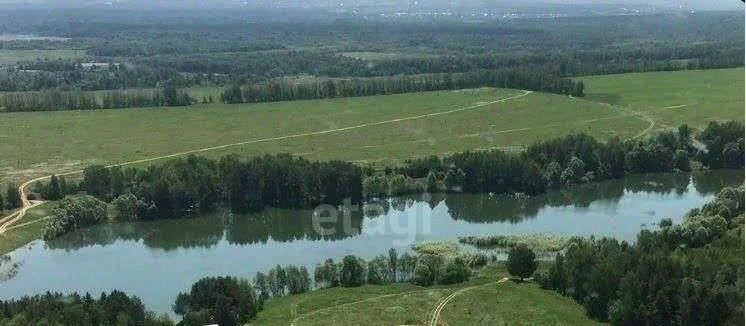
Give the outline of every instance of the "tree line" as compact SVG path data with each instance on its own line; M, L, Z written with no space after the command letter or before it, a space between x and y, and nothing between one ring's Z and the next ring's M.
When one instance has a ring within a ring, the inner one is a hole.
M420 192L444 192L448 191L503 194L520 193L531 195L541 194L550 189L557 189L597 181L618 178L632 174L684 171L691 171L693 162L712 169L725 168L742 169L744 165L744 127L740 121L712 122L696 137L706 148L697 148L692 141L695 132L685 124L674 131L665 131L648 138L623 141L615 137L603 143L585 134L570 135L532 144L520 153L497 151L466 152L453 154L442 158L436 156L409 160L403 166L368 176L364 179L364 192L367 197L382 197L396 195L403 191Z
M565 252L557 255L549 270L538 275L537 280L543 288L554 290L573 299L584 306L589 316L599 321L609 321L614 325L739 325L744 324L744 290L743 237L744 187L723 189L713 201L687 214L682 225L673 225L670 219L663 219L659 224L660 230L643 230L638 234L636 242L631 244L613 239L578 238L571 240Z
M131 195L128 203L140 201L148 204L142 209L136 209L133 214L138 219L170 218L209 212L222 204L238 214L261 210L268 206L279 208L313 208L320 204L340 205L347 199L353 204L360 203L362 169L350 163L338 161L314 162L282 154L243 159L231 154L217 160L193 156L171 160L161 165L148 167L147 169L91 166L84 170L81 190L104 201L114 201L122 195Z
M402 75L389 77L338 79L274 79L264 83L241 86L235 85L225 90L221 96L221 100L226 103L267 102L349 97L397 94L404 93L489 87L510 88L532 90L576 96L583 96L583 82L569 79L559 78L552 75L525 69L510 69L508 70L483 70L465 73L416 75Z
M87 110L133 108L169 106L187 106L196 102L185 92L172 87L165 87L156 89L107 91L98 93L77 91L58 91L54 90L35 92L14 92L0 95L0 112L60 111L65 110Z
M48 292L42 295L29 296L14 300L8 300L0 301L0 324L11 326L34 325L74 325L87 326L110 325L145 326L169 326L175 324L165 316L157 316L151 312L147 311L139 298L127 295L119 291L113 291L109 293L102 293L97 299L89 294L82 295L75 293L68 295Z

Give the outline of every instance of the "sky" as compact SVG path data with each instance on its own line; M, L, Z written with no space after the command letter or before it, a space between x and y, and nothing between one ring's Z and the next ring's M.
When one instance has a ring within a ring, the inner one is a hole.
M364 5L379 5L384 4L406 8L414 4L436 6L462 5L466 3L477 4L482 4L486 6L498 6L502 7L523 4L539 5L544 3L561 4L603 4L631 5L636 4L653 5L663 7L675 8L681 5L686 8L702 10L743 10L744 6L740 0L458 0L324 0L191 0L0 0L0 4L13 4L22 7L37 7L41 6L74 7L97 5L104 5L113 3L121 5L144 8L150 6L176 7L183 8L207 7L257 6L264 7L279 2L287 6L293 6L336 7L341 3L345 6Z

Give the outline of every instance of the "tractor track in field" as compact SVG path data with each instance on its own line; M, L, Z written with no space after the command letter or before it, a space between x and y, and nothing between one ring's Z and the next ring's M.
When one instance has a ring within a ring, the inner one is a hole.
M432 290L430 289L423 289L421 290L411 291L399 293L389 294L372 297L356 301L328 307L323 308L319 309L300 315L296 317L291 321L290 326L294 326L299 321L303 319L317 314L326 311L359 304L380 299L410 294L419 293Z
M463 288L445 288L455 290L454 292L439 300L430 314L430 321L424 325L415 325L418 326L434 326L438 325L442 311L446 305L459 295L474 289L492 285L498 285L511 280L506 277L494 282L486 283ZM347 307L381 299L425 292L436 290L435 289L423 288L425 289L376 296L360 300L322 308L299 315L292 320L289 325L294 326L303 319L323 312L345 307ZM409 326L407 325L396 325L399 326Z
M443 310L447 304L451 302L454 298L460 295L465 292L478 288L493 285L498 285L508 281L510 279L506 277L496 282L478 285L464 288L460 289L440 300L436 306L431 314L430 320L427 326L437 326L440 321L440 316Z
M252 144L283 140L336 133L373 126L402 122L422 119L472 110L516 99L530 95L534 92L525 90L520 94L511 96L487 102L482 102L472 105L455 109L419 115L372 122L339 128L281 136L264 138L228 144L209 147L192 150L161 156L108 165L105 167L119 167L151 162L166 159L201 153ZM7 216L0 219L0 236L3 236L8 230L12 229L11 226L25 217L27 211L44 203L44 201L32 201L28 200L28 188L31 184L51 178L51 175L48 176L38 177L23 183L18 189L22 199L22 205L19 210ZM79 170L58 174L58 176L69 176L82 174L84 170ZM24 223L25 226L33 223Z

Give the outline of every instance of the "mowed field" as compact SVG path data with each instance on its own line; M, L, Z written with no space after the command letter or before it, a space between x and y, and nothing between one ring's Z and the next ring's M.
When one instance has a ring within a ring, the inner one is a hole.
M502 264L486 266L469 282L450 286L420 287L409 284L397 284L381 286L368 285L360 288L336 288L311 292L307 294L285 297L269 301L258 315L256 325L367 325L535 325L539 324L566 325L594 325L599 324L586 317L583 308L571 300L551 291L542 290L534 283L516 283L512 281L499 281L508 276ZM452 295L451 300L442 305L438 318L433 318L437 308L443 300Z
M550 94L501 89L481 89L324 100L232 105L219 104L197 105L186 108L150 108L117 110L10 113L0 115L0 175L4 181L22 181L32 177L78 170L92 163L114 164L209 148L197 154L213 156L235 153L243 155L260 155L266 153L288 153L314 160L340 159L360 162L395 163L410 157L489 148L518 149L535 141L572 133L584 132L603 139L612 136L632 138L685 122L699 127L714 119L743 119L743 69L615 75L585 78L588 96L582 99Z

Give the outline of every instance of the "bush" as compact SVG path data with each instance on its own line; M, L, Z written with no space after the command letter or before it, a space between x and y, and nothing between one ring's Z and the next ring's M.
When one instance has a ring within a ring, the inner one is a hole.
M467 281L471 275L471 270L465 261L461 257L456 257L446 263L444 271L439 283L444 284L452 284L461 283Z
M366 277L365 272L365 262L358 258L354 256L349 255L343 258L341 270L340 275L340 284L344 287L355 287L362 286L365 282Z
M439 255L421 254L417 260L414 271L413 283L420 286L430 286L439 281L441 274L441 269L443 265L444 258Z
M79 196L77 197L67 197L61 201L53 211L53 217L43 229L43 239L48 240L56 238L64 234L78 229L95 225L105 220L107 216L107 204L91 196Z
M383 198L389 196L389 185L386 176L382 175L373 175L365 178L363 182L363 193L366 198Z
M125 194L118 197L111 203L114 210L114 219L118 221L136 221L150 217L156 211L155 205L151 203L147 204L132 194Z
M389 279L389 262L385 256L379 256L368 262L367 275L367 280L369 284L375 284L379 285L388 283Z
M535 271L538 265L535 259L536 257L533 251L525 245L517 245L510 250L508 257L507 263L506 263L508 271L511 275L519 277L522 280L531 276Z
M174 312L184 316L184 325L203 325L212 323L224 326L233 326L243 324L255 317L258 310L253 290L250 284L246 281L231 277L208 277L200 280L193 285L189 293L182 293L178 295L173 308Z

